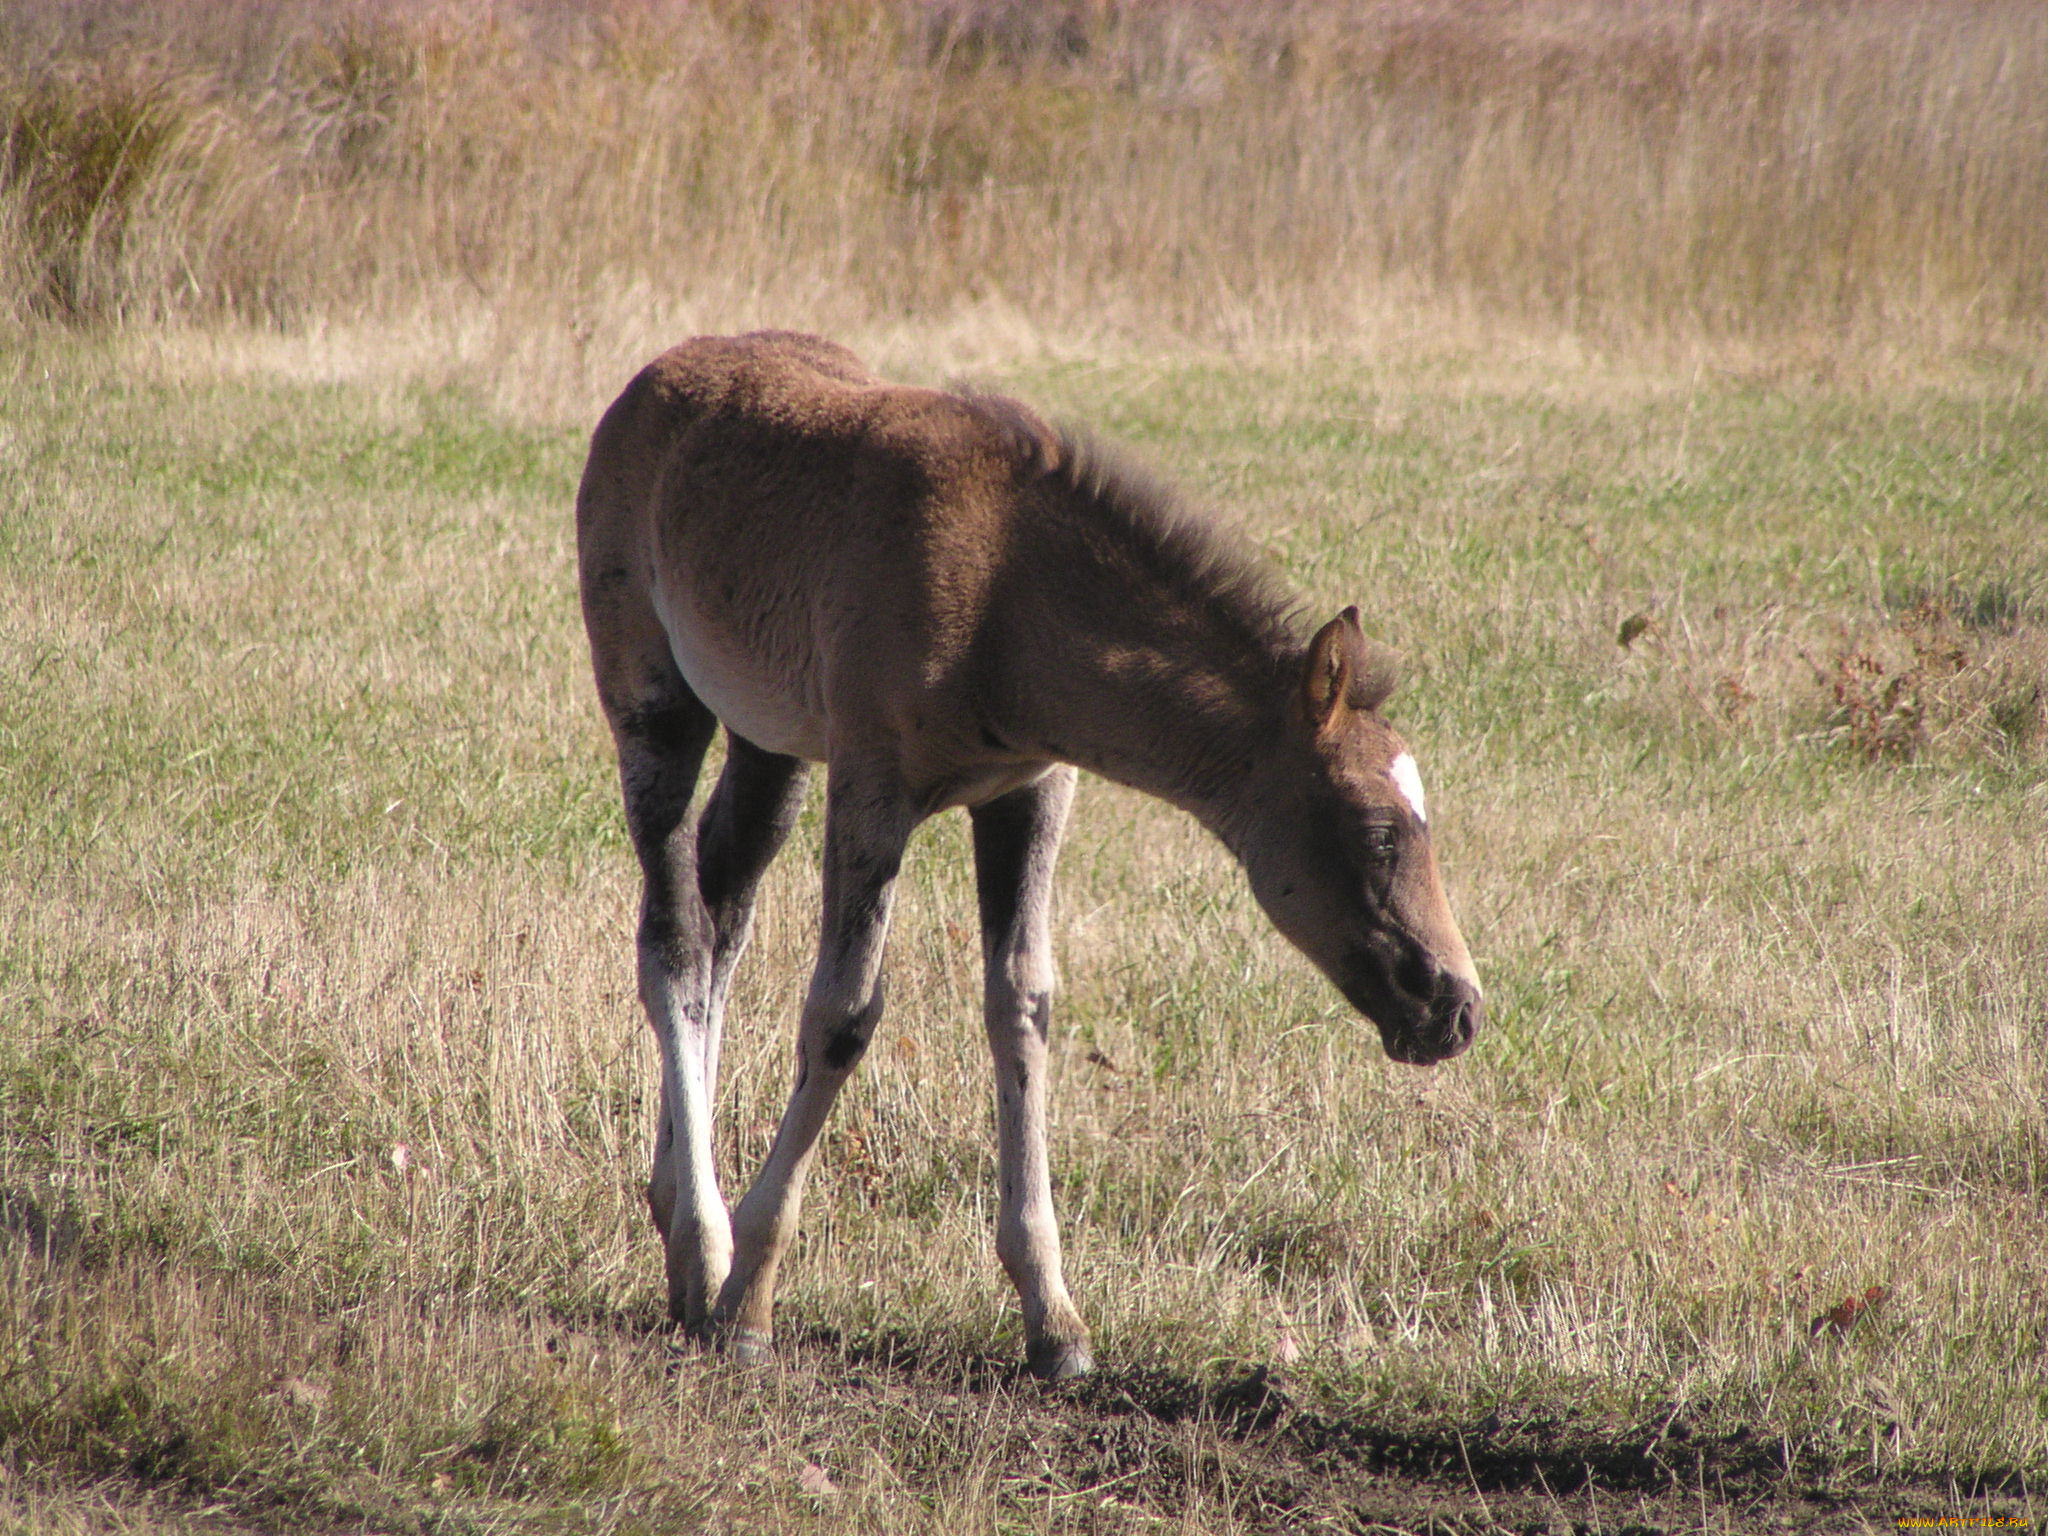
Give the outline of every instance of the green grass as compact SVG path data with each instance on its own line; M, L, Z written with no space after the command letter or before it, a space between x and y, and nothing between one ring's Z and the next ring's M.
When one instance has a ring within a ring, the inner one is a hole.
M616 822L609 805L565 803L557 744L510 764L483 739L507 701L499 679L543 665L567 677L575 640L565 535L532 511L573 497L575 439L496 428L463 398L420 394L372 401L337 390L152 387L92 375L17 388L13 451L21 473L3 554L32 607L13 613L7 686L26 705L12 720L6 770L16 803L39 805L20 853L51 868L126 864L152 850L180 883L260 864L270 878L339 873L396 837L434 837L470 856L525 848L547 856ZM375 626L348 623L369 592L378 608ZM468 563L480 579L458 597L447 584Z
M0 383L0 1521L52 1529L1257 1529L1420 1516L1570 1524L1583 1470L1656 1529L1824 1491L1875 1521L1990 1484L2013 1512L2048 1467L2048 1138L2043 1125L2048 769L2048 404L2017 375L1887 384L1628 373L1601 363L1121 355L1013 361L992 380L1121 443L1233 517L1322 611L1355 599L1412 666L1393 711L1427 774L1447 877L1493 1005L1472 1055L1426 1073L1401 1068L1263 923L1223 854L1167 809L1089 782L1063 864L1055 1174L1079 1303L1097 1329L1102 1378L1062 1395L1011 1378L1021 1336L988 1232L993 1157L965 829L955 817L920 833L899 907L885 1035L840 1107L784 1292L785 1364L758 1378L672 1348L658 1328L661 1265L638 1198L654 1085L630 970L635 883L575 612L569 511L585 430L518 421L453 385L309 384L103 343L27 337ZM759 1159L779 1109L814 921L815 805L772 880L736 1006L720 1141L732 1193ZM1815 1320L1876 1285L1886 1296L1842 1332ZM843 1491L804 1492L810 1462Z

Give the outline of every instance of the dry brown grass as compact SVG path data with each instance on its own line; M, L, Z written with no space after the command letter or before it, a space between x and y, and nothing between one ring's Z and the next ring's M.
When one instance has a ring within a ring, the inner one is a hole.
M553 368L646 337L773 315L830 331L980 308L1062 335L1174 335L1241 344L1328 335L1414 303L1607 338L1750 336L1790 348L2036 346L2048 298L2048 16L2024 0L1803 6L1558 0L1440 6L1385 3L1018 5L978 3L454 5L183 0L172 6L17 4L1 23L0 302L16 313L237 318L293 327L466 310L566 337Z

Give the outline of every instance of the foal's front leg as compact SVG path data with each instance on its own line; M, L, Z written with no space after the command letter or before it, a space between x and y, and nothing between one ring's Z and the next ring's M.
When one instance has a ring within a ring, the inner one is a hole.
M766 1357L772 1337L772 1309L777 1267L797 1229L804 1185L813 1152L832 1105L872 1038L883 1008L881 966L896 877L905 845L919 815L890 772L834 764L827 778L822 924L819 952L799 1028L795 1085L765 1164L733 1216L733 1263L713 1316L732 1355L745 1361Z
M971 811L985 962L985 1022L994 1060L998 1102L1000 1179L997 1254L1019 1292L1026 1329L1028 1367L1040 1379L1059 1380L1086 1373L1092 1366L1088 1335L1063 1282L1060 1240L1052 1201L1047 1148L1047 1048L1054 974L1049 931L1053 868L1077 777L1073 768L1059 765L1033 783Z

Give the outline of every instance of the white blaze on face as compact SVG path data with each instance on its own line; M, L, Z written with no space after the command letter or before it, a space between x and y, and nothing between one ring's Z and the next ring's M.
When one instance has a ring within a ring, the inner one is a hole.
M1410 754L1403 752L1393 761L1388 770L1388 775L1410 804L1419 821L1427 821L1423 786L1416 763Z

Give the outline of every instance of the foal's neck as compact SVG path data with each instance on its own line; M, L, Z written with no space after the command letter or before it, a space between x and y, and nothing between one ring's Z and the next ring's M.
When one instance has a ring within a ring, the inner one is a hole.
M1049 754L1174 804L1192 814L1237 853L1252 809L1246 803L1249 781L1287 736L1287 658L1274 647L1255 650L1186 644L1184 637L1135 635L1086 635L1042 717Z

